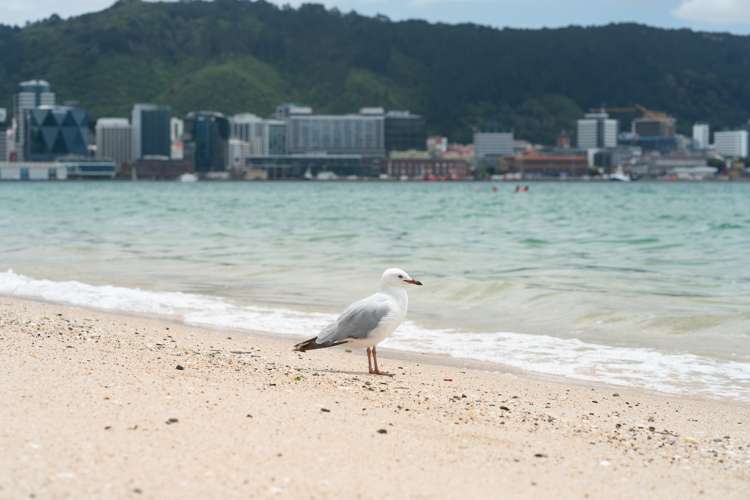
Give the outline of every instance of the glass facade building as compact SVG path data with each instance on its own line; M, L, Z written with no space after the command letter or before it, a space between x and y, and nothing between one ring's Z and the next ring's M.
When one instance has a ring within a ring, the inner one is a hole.
M222 113L203 111L188 114L185 120L185 130L184 141L186 157L192 161L196 172L201 173L225 171L229 163L230 122Z
M8 161L8 142L7 138L8 118L8 114L6 108L0 108L0 162Z
M133 160L149 157L157 157L167 159L171 157L172 146L171 141L171 113L169 107L150 104L136 104L133 109L131 122L132 126L132 145L133 151L132 156Z
M425 120L421 116L412 114L408 112L393 111L388 113L385 118L385 147L387 152L416 150L421 151L425 151L427 137Z
M44 106L24 111L24 131L26 136L23 142L24 147L23 154L24 159L30 161L49 161L65 157L87 157L89 141L89 116L87 112L78 108L62 106L56 107Z

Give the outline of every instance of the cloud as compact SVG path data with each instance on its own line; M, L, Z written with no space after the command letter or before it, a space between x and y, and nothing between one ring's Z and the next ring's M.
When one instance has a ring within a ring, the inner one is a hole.
M682 0L682 2L672 13L677 17L683 20L704 24L725 25L735 25L750 24L750 1L746 0Z

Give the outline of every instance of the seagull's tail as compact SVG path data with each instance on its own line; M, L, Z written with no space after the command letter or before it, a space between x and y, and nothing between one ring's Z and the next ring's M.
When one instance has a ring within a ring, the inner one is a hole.
M332 347L346 343L346 341L317 343L317 336L302 342L295 345L293 350L300 352L305 352L309 350L313 350Z

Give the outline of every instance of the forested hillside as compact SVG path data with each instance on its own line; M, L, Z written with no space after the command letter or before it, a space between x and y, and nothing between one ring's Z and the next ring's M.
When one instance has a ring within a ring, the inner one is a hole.
M136 101L162 102L171 105L177 114L197 109L269 114L278 103L289 101L310 105L320 111L345 112L379 104L391 109L409 109L427 116L430 131L465 141L473 127L514 129L518 137L551 143L562 128L571 131L580 112L598 105L625 106L637 103L677 115L680 129L687 130L695 120L708 120L715 128L745 123L750 116L750 37L659 29L633 24L534 30L496 29L475 25L432 24L421 21L392 22L386 18L343 13L316 5L283 8L263 1L228 0L151 3L135 0L122 0L106 10L66 20L54 16L22 28L0 26L0 94L9 107L16 82L37 77L50 81L61 100L76 100L96 116L125 115Z

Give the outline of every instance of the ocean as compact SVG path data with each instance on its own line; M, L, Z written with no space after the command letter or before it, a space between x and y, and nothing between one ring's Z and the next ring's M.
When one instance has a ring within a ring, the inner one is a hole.
M0 183L0 293L107 310L165 317L196 325L243 330L259 330L281 336L311 336L347 304L374 291L384 268L402 267L426 285L411 290L409 319L383 347L484 361L540 374L683 394L702 395L750 401L750 183L532 183L530 193L513 193L514 185L482 183L283 182L265 183L69 182Z

